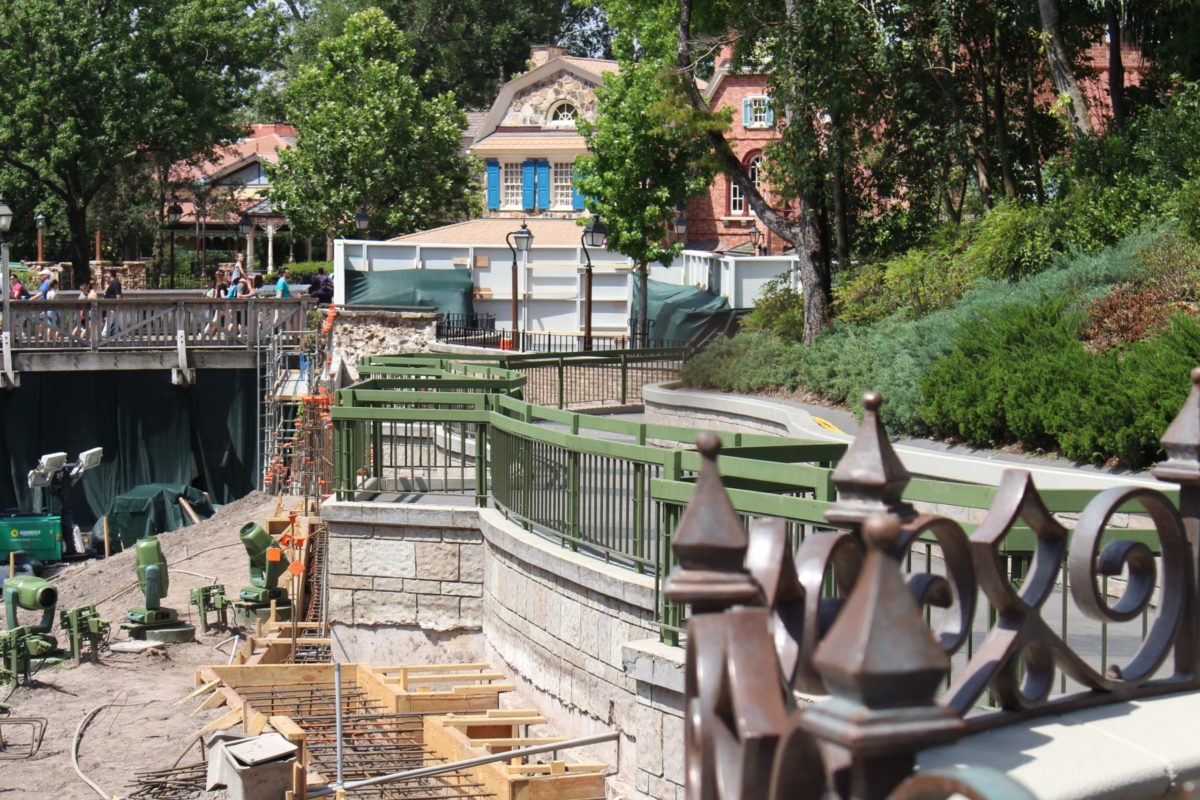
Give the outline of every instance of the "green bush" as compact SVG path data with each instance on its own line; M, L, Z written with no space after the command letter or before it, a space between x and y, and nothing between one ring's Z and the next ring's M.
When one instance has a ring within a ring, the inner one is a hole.
M765 284L752 312L743 321L742 326L745 330L768 332L786 341L799 341L803 335L804 317L804 293L794 290L789 274L784 274L770 280Z
M681 378L685 385L697 388L708 388L747 393L779 388L794 388L795 373L792 363L799 346L790 345L772 333L765 331L744 331L732 338L720 338L713 341L702 351L684 363L681 370Z
M1050 263L1055 254L1055 242L1047 216L1042 208L1016 201L1003 201L995 206L976 226L973 240L962 256L971 275L1000 280L1014 281L1043 271Z

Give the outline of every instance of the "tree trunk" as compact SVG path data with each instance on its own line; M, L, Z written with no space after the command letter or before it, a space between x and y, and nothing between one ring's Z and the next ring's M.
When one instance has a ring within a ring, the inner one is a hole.
M73 200L66 205L66 212L71 235L70 255L74 280L74 285L79 286L90 279L89 252L91 244L88 233L86 205L76 205Z
M1117 6L1111 1L1105 5L1106 24L1108 29L1109 41L1108 53L1109 57L1109 88L1114 124L1117 129L1123 128L1126 120L1126 112L1124 94L1124 72L1121 45L1122 30Z
M1035 100L1035 89L1032 44L1027 36L1026 40L1025 111L1025 117L1030 163L1038 205L1044 205L1046 198L1042 174L1040 143L1036 133L1035 120L1036 113Z
M823 287L829 286L827 272L814 253L818 237L812 213L812 198L802 191L797 193L800 207L797 221L789 220L769 205L759 190L749 178L745 165L735 155L721 131L709 131L707 137L722 169L741 190L749 206L766 227L795 248L799 264L799 272L804 283L805 315L803 343L808 344L830 325L829 313L830 297ZM690 53L690 27L692 0L681 0L679 23L677 31L677 67L680 72L680 83L690 105L698 111L709 112L708 106L695 84ZM789 124L798 124L804 117L800 110L785 102L782 109ZM796 20L795 0L784 0L788 20Z
M1012 165L1012 159L1008 139L1006 108L1007 97L1004 90L1001 51L1000 31L998 25L993 32L993 74L992 78L994 98L993 102L996 142L996 152L1000 165L1005 197L1011 199L1017 197L1018 189Z
M1066 107L1069 125L1075 138L1079 139L1094 133L1088 108L1073 71L1070 56L1062 33L1058 0L1038 0L1039 9L1044 35L1047 58L1051 69L1052 78L1057 92L1068 99Z

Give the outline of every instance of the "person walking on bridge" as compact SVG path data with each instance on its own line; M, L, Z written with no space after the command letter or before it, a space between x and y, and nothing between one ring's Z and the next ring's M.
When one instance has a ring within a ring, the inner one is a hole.
M122 298L123 294L123 289L116 270L109 271L109 281L105 289L104 295L104 299L109 300L118 300ZM115 310L106 310L104 313L104 326L101 335L110 336L116 335L116 322L117 314Z

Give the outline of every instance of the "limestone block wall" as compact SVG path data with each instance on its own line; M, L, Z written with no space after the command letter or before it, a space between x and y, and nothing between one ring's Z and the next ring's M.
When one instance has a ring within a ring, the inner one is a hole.
M358 380L357 364L361 356L427 352L435 341L435 327L439 314L434 312L366 311L338 309L332 331L332 358L344 364L353 380Z
M518 688L520 704L534 704L560 736L580 736L612 730L622 734L620 749L608 744L578 756L617 763L617 773L610 785L609 796L682 800L683 773L682 724L683 650L659 644L654 618L656 598L654 579L565 549L508 521L496 510L392 504L329 502L321 510L330 532L329 605L336 650L348 660L382 662L485 659L507 674Z
M408 648L416 648L419 654L432 652L431 646L455 639L453 651L478 657L481 643L461 640L477 637L482 627L483 544L476 513L472 509L430 508L362 503L326 503L321 510L330 532L329 567L329 606L331 623L342 631L339 640L348 659L379 663L378 637L367 633L391 632L397 656L403 656Z

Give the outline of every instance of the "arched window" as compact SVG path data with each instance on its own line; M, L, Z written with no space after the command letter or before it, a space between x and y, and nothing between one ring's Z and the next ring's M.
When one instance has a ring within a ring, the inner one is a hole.
M730 215L743 215L752 213L740 186L730 180L729 209ZM761 193L764 189L765 175L762 166L763 158L761 154L755 154L746 161L747 174L754 185Z
M575 106L568 102L561 102L552 109L548 120L553 123L574 123L577 116L577 110Z

